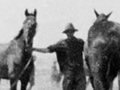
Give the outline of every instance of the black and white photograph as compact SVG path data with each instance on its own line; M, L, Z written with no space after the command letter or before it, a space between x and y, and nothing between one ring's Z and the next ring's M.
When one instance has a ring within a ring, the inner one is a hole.
M120 90L120 9L120 0L0 0L0 90Z

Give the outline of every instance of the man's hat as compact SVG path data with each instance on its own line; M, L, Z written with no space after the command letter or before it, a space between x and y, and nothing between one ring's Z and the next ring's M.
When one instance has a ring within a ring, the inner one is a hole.
M72 23L69 23L66 27L64 31L62 32L65 33L70 33L68 32L74 33L74 32L79 30L75 29Z

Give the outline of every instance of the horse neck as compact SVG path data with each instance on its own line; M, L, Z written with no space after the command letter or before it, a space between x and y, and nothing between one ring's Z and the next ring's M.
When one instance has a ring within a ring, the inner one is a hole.
M25 38L23 34L18 38L13 39L17 42L18 47L24 48L25 44Z
M29 39L27 44L25 48L24 57L23 64L25 64L29 61L27 60L30 60L32 53L33 52L28 50L31 48L32 48L33 44L34 37L36 33L36 24L34 24L30 29L30 31L33 31L29 33L28 36Z

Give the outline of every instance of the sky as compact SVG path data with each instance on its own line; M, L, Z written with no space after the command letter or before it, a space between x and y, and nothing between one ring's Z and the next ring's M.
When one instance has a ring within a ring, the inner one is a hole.
M25 20L25 16L24 13L27 8L29 12L33 12L35 8L36 10L37 8L37 22L38 24L37 31L36 35L34 39L34 47L46 47L50 45L55 43L60 40L66 38L66 35L62 33L65 29L66 25L71 22L72 24L73 22L74 27L79 30L79 31L75 33L75 36L79 38L82 38L85 42L87 38L87 34L90 27L93 23L95 21L96 17L93 11L93 9L96 9L98 13L103 13L107 14L112 11L113 12L109 19L110 20L118 22L120 22L120 1L118 0L0 0L0 43L9 43L18 33L21 28L22 28L23 22Z

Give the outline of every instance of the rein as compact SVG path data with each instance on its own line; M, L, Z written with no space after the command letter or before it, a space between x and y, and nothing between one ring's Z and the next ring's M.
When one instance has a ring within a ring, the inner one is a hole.
M14 87L19 79L27 68L32 60L32 57L31 57L21 72L14 83L10 86L13 87Z

